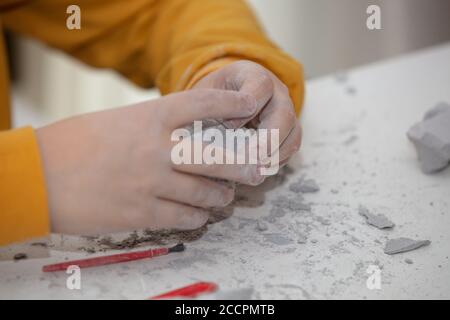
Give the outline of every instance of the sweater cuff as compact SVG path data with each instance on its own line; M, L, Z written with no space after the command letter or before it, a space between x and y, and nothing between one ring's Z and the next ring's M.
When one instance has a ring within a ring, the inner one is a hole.
M23 241L48 235L50 231L47 197L45 186L45 181L36 137L34 131L31 127L26 127L13 130L0 132L0 245L4 245Z

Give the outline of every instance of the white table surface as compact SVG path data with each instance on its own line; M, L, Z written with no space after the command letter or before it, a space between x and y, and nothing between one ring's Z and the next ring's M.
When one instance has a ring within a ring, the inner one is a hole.
M81 290L66 289L66 273L44 274L40 270L44 264L88 255L82 252L51 250L51 258L0 262L0 298L96 298L141 299L200 280L217 282L223 289L254 287L254 298L291 298L296 299L345 298L370 299L431 298L450 299L450 169L433 175L425 175L420 171L413 145L406 139L406 130L421 118L424 112L439 101L450 101L450 44L448 44L348 71L346 81L333 76L308 81L306 101L303 114L304 138L301 154L295 157L290 165L294 169L279 186L273 179L247 194L253 199L264 199L264 204L252 208L237 206L231 218L213 225L201 239L187 244L187 250L183 253L118 265L82 270ZM267 216L273 199L280 195L295 196L287 187L302 175L315 179L321 188L318 193L305 195L305 201L312 204L311 212L291 212L269 224L269 230L262 232L255 229L256 220ZM389 238L407 237L432 240L431 245L411 252L390 256L383 253L384 244ZM396 223L394 230L380 230L368 225L358 213L359 203L377 213L383 213ZM381 290L368 290L366 269L371 265L381 266ZM285 244L278 245L266 240L270 233L282 234ZM309 238L305 244L298 243L299 232ZM414 264L407 264L404 259L411 259Z

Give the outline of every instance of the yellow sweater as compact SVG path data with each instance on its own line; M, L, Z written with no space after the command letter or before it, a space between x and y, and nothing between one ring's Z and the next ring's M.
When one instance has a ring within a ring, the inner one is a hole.
M235 60L246 59L258 62L276 74L288 86L298 114L303 98L303 83L301 66L278 48L266 37L251 11L243 0L79 0L75 2L81 8L81 30L70 30L66 27L67 7L72 4L73 0L2 0L0 4L0 27L37 39L52 47L62 50L89 65L101 68L111 68L141 87L157 86L163 94L186 89L207 73ZM39 152L32 127L10 130L10 120L7 66L3 42L0 38L0 131L0 166L0 245L16 242L47 235L50 231L46 190Z

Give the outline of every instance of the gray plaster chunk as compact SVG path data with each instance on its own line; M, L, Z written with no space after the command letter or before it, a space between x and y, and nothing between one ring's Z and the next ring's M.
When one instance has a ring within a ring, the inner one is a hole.
M386 254L390 255L411 251L417 249L424 246L427 246L432 242L428 240L414 240L409 238L405 238L401 237L401 238L392 239L387 242L384 251Z
M298 235L297 243L300 244L305 244L307 241L307 237L305 235L301 234Z
M409 264L413 264L413 261L410 259L408 258L404 260L405 262L405 263Z
M315 180L311 179L307 179L305 180L301 179L296 182L292 184L289 186L289 190L296 193L313 193L319 191L320 189L317 184Z
M276 245L287 245L292 243L292 240L288 238L284 235L279 233L270 233L268 234L264 234L265 240L272 243Z
M355 95L357 93L357 89L356 88L352 86L348 86L346 89L347 94L351 95Z
M280 217L286 215L286 210L298 212L296 211L311 211L311 206L303 202L303 198L300 194L293 198L288 198L284 196L279 196L272 202L273 206L271 209L271 216Z
M258 220L256 224L256 229L261 232L269 230L268 229L268 228L267 224L262 221Z
M316 216L315 220L316 218L316 222L317 221L321 224L325 226L331 225L331 222L327 219L320 216Z
M366 219L367 224L374 226L379 229L392 228L396 225L385 216L381 214L376 215L371 213L367 208L361 205L360 205L358 209L359 214L365 217Z
M352 144L358 140L358 136L356 135L352 135L346 139L343 143L345 146L348 146Z
M311 210L311 206L308 204L301 202L293 201L288 203L290 209L294 211L309 211Z
M423 119L426 120L430 119L438 115L446 112L450 112L450 104L449 104L445 102L441 102L437 104L436 105L426 112Z
M422 171L427 174L439 171L448 166L450 162L450 105L444 103L440 103L431 109L426 113L422 122L416 124L408 131L407 136L413 143L415 145Z

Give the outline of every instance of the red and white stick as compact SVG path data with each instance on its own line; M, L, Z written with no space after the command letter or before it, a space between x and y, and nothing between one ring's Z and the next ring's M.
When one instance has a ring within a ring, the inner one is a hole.
M86 268L119 263L160 256L168 254L174 252L180 252L185 250L185 246L182 243L170 248L162 248L140 251L116 254L112 255L83 259L78 260L68 261L61 263L46 265L42 268L42 271L45 272L66 271L69 266L75 265L81 268Z

